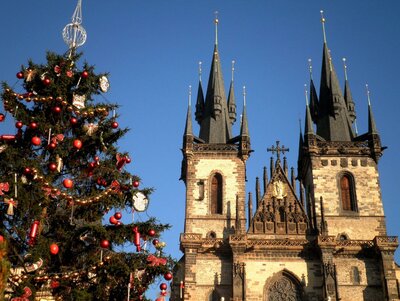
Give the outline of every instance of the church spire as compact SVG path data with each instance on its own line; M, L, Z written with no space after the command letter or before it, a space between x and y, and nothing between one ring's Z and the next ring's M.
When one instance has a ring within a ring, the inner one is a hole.
M221 65L218 49L218 25L219 21L217 17L215 19L215 42L210 73L205 100L203 114L201 121L199 138L206 143L227 143L232 138L231 131L231 123L229 116L226 96L225 93L224 84Z
M196 105L195 118L197 122L198 122L200 126L203 119L204 113L204 98L202 84L202 63L203 62L199 61L199 80L197 98Z
M342 59L343 63L345 80L344 93L344 97L351 122L354 123L356 116L354 100L353 100L350 88L349 81L348 83L347 69L346 58L344 58Z
M248 123L247 119L246 104L246 88L247 87L243 86L243 109L241 126L240 135L242 137L249 137Z
M368 103L368 133L371 134L378 134L377 128L375 122L371 106L370 93L369 89L368 84L366 84L366 88Z
M332 62L331 54L327 45L325 27L326 20L321 10L321 20L323 28L324 39L323 48L323 58L321 72L320 92L318 106L317 134L326 140L331 141L351 141L354 137L354 135L351 124L352 122L341 90L336 72Z
M228 106L229 118L231 125L236 121L236 107L234 91L234 66L235 62L236 61L232 60L232 66L231 71L232 69L232 74L229 92L228 99Z
M313 80L312 73L312 60L310 59L308 59L309 66L310 80L310 102L309 104L311 116L313 121L316 122L318 117L318 98Z
M187 136L193 136L192 124L191 109L191 95L192 93L191 88L192 88L190 84L189 88L188 105L186 121L185 130L184 135Z
M308 97L307 88L305 84L305 91L306 107L305 126L305 127L304 131L306 136L310 135L314 135L313 125L310 110L308 101Z

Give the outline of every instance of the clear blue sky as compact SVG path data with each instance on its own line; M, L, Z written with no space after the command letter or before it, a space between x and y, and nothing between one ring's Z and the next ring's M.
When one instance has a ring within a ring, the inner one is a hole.
M380 179L389 235L400 235L399 221L400 203L398 199L400 160L399 118L400 22L398 18L400 2L396 0L374 1L314 1L176 0L130 1L83 0L83 24L88 34L87 43L81 48L87 61L95 65L98 72L110 72L111 91L104 95L109 101L121 104L119 124L133 129L120 144L121 149L129 151L133 159L127 169L143 178L144 185L156 187L147 215L157 216L160 221L172 224L174 228L163 236L168 245L166 250L178 259L181 255L179 248L179 235L183 229L185 190L183 182L178 181L182 156L180 151L186 111L189 85L196 91L198 82L197 63L203 61L203 79L207 80L213 48L214 35L213 12L219 10L219 48L227 90L230 79L230 61L236 60L235 82L238 111L242 111L241 86L247 86L247 108L252 145L254 152L248 162L248 191L254 191L256 176L262 176L262 169L269 161L270 154L265 149L278 140L291 149L288 155L289 164L296 167L299 130L298 119L304 119L305 104L303 86L309 82L307 59L313 58L314 79L318 85L322 55L322 35L319 10L325 11L328 44L332 52L333 62L343 85L342 56L347 58L349 80L356 105L359 133L367 132L367 106L365 83L369 84L373 109L383 144L388 147L379 163ZM61 36L62 29L69 22L76 4L74 0L47 0L35 1L22 0L18 1L2 1L0 15L0 79L12 84L16 82L16 71L31 58L36 62L44 62L46 49L61 53L67 50ZM9 117L7 123L0 124L1 134L15 130ZM233 130L238 133L237 125Z

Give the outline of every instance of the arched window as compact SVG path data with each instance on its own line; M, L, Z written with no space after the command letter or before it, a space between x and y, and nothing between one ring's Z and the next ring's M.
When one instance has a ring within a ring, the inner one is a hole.
M286 272L287 271L282 271L273 277L269 282L266 287L264 297L264 301L304 301L303 294L303 289L300 281L292 275Z
M351 175L349 174L343 174L340 178L340 196L341 200L342 210L347 211L357 211L355 192L354 185L354 181Z
M351 266L350 276L351 282L354 284L360 284L361 280L359 269L357 267L353 266L352 268Z
M222 201L223 192L222 185L222 177L220 174L216 173L212 178L211 183L211 195L210 193L211 207L210 205L211 211L210 209L211 214L222 214L222 208L223 210Z

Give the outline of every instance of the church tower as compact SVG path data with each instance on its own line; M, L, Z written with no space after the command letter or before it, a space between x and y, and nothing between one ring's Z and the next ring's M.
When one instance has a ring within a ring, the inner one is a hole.
M298 177L305 190L305 196L312 232L317 235L324 275L324 296L333 300L369 300L391 300L399 298L395 276L393 256L397 245L397 238L387 236L379 182L378 161L386 147L382 147L379 134L373 116L368 92L368 132L359 136L355 130L356 112L347 75L347 67L344 59L345 75L344 93L342 93L327 42L325 31L325 20L322 15L322 21L324 37L320 89L319 98L316 93L312 76L310 84L310 101L306 108L304 137L301 137L298 165ZM317 126L314 131L313 122Z
M239 136L232 135L232 125L236 119L236 103L234 94L233 75L227 99L225 92L217 40L218 19L215 25L216 35L209 79L205 99L200 78L194 116L200 127L199 137L193 135L191 101L189 103L183 140L183 157L181 178L186 186L185 228L179 239L183 255L174 272L174 282L171 289L171 301L400 301L398 274L399 269L394 262L394 253L398 245L397 237L387 236L379 181L378 162L384 151L373 115L368 90L368 131L360 136L356 130L356 112L345 65L344 93L342 92L325 36L325 20L322 16L324 37L320 89L318 94L311 74L310 101L306 90L306 108L304 134L300 132L297 177L293 168L289 169L285 155L289 150L278 141L268 149L272 154L269 171L264 167L262 180L263 192L256 177L255 203L250 192L245 206L246 161L251 153L245 97ZM296 179L300 184L296 190Z
M226 290L231 280L230 272L232 268L225 252L229 252L223 242L231 234L245 231L245 189L246 163L251 151L245 106L242 114L240 135L233 137L232 132L232 126L236 120L236 104L234 89L233 76L230 86L228 98L226 96L218 46L218 19L215 18L215 42L205 100L203 92L201 71L195 110L195 117L200 127L200 132L198 137L193 134L191 104L189 103L183 140L183 157L181 178L186 186L186 200L184 233L181 234L180 243L183 256L185 290L184 300L198 300L199 296L212 295L217 296L220 291ZM232 62L232 76L234 66Z

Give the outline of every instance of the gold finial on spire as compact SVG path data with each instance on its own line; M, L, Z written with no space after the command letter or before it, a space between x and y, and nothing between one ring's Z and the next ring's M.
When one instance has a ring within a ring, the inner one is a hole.
M214 17L215 29L215 45L218 45L218 25L219 21L218 16L218 11L216 11L214 12L215 18Z
M199 81L203 80L202 79L202 61L199 61L198 63L198 67Z
M231 74L232 78L231 79L233 83L234 77L235 64L235 60L232 60L232 65L231 69L232 75Z
M312 81L312 59L310 58L309 57L308 62L309 68L310 78Z
M243 86L243 103L245 107L246 105L246 88L247 87Z
M321 20L323 32L323 35L324 43L327 43L326 36L325 28L325 24L326 20L323 13L325 12L322 10L320 11L321 15Z
M306 104L306 106L309 106L308 93L307 86L308 85L304 84L304 89Z
M188 105L191 106L191 101L192 91L192 87L193 86L189 85L189 92L188 101Z
M371 106L370 95L369 87L367 83L365 86L366 86L366 91L367 95L368 105Z
M347 71L346 58L342 58L344 69L345 80L347 81L348 79L347 75Z

